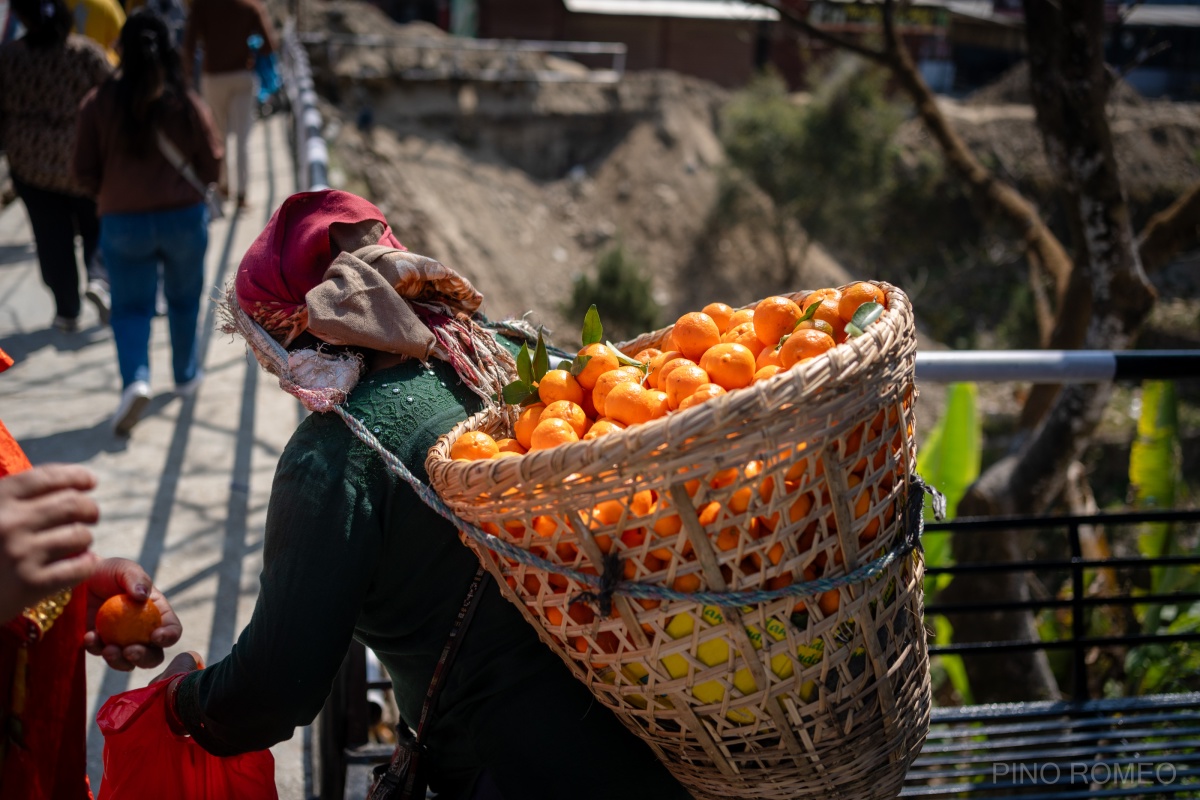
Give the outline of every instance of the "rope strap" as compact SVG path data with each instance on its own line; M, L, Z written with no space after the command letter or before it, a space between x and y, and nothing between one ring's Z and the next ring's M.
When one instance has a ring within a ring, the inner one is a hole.
M603 575L588 574L548 561L479 528L461 518L445 504L433 489L416 478L401 460L382 445L360 420L338 405L331 409L342 418L356 437L381 457L389 471L410 485L421 500L479 545L529 567L561 575L591 588L576 598L575 602L593 600L598 602L603 613L607 616L614 594L638 599L680 601L728 607L763 604L784 598L813 596L844 586L863 582L876 576L897 560L921 548L920 539L924 531L923 509L925 493L931 496L936 520L941 521L945 513L945 497L914 474L909 485L916 490L909 493L905 515L905 536L888 552L840 577L819 578L777 589L721 592L702 591L682 592L667 587L615 579L623 573L614 559L605 562Z

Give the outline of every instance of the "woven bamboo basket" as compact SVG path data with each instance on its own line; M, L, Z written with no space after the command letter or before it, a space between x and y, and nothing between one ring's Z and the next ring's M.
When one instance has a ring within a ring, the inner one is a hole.
M887 311L858 338L777 376L652 422L598 438L493 461L452 461L449 447L468 429L510 436L512 416L500 411L481 412L454 428L431 449L425 466L442 500L464 520L552 566L531 565L465 538L543 639L606 706L647 743L696 798L895 798L928 730L930 697L919 550L904 549L907 503L915 489L914 398L915 331L910 302L900 290L884 284ZM777 596L787 585L842 578L894 551L901 554L869 577L812 596ZM605 617L581 576L606 575L609 585L621 579ZM619 346L627 355L668 342L669 327ZM774 591L774 600L745 602L745 598ZM703 593L743 593L704 601Z

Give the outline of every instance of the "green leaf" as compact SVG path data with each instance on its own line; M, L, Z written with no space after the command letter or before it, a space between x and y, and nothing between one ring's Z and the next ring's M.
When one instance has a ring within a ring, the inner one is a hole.
M946 388L946 411L927 437L918 454L918 473L946 496L947 519L953 519L957 505L969 486L979 477L982 458L982 427L977 408L977 386L972 383L954 383Z
M521 403L531 394L532 390L529 384L522 380L518 380L510 383L503 387L502 391L504 402L508 404L513 405Z
M518 375L521 381L529 384L534 382L531 357L526 344L522 344L521 348L516 359Z
M536 387L531 393L519 403L523 408L534 404L540 403L541 399L536 389Z
M559 361L555 368L560 370L571 371L574 369L574 361L569 361L564 359ZM571 373L574 375L576 373Z
M586 313L583 325L582 334L582 343L584 347L603 341L603 329L596 305L592 304Z
M632 358L625 355L617 346L610 342L604 342L613 352L616 356L620 364L627 366L635 366L642 370L644 374L648 374L649 366Z
M813 303L806 309L796 323L797 326L802 322L812 319L821 304L820 300Z
M1146 380L1141 387L1141 409L1137 426L1137 436L1131 447L1128 475L1137 508L1170 509L1174 507L1177 487L1180 481L1180 455L1178 433L1178 404L1174 383L1169 381ZM1141 525L1137 541L1139 550L1144 557L1161 557L1170 555L1175 547L1176 528L1167 522ZM1153 572L1151 588L1154 593L1169 593L1177 589L1182 576L1177 566ZM1155 604L1146 609L1142 626L1147 633L1156 633L1161 622L1163 606Z
M855 337L863 335L865 328L882 316L884 308L880 303L868 302L859 306L851 320L845 327L848 334Z
M578 377L586 367L592 358L592 356L578 356L566 366L561 368L568 369L573 377ZM565 364L568 362L562 362Z
M953 655L942 655L937 657L947 676L962 703L968 705L975 704L964 662L961 656ZM953 630L949 622L943 616L937 616L934 621L937 644L950 644L953 637Z
M539 330L538 338L532 364L533 382L539 382L549 370L549 358L548 354L541 330Z

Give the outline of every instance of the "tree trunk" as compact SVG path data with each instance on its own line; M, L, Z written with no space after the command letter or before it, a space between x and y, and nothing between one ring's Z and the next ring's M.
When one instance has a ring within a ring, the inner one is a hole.
M1069 294L1059 311L1060 320L1088 299L1092 310L1081 341L1087 349L1126 349L1153 305L1154 293L1144 276L1116 164L1105 108L1109 82L1102 59L1103 5L1085 0L1025 0L1026 30L1037 120L1049 161L1059 176L1072 225L1082 232L1082 246L1070 284L1079 294ZM1112 384L1071 384L1061 390L1043 421L1016 451L987 470L959 505L959 514L1044 514L1062 491L1070 464L1082 455L1100 422L1112 392ZM972 686L981 702L1014 696L1049 696L1056 692L1043 654L1019 659L996 659L968 664ZM954 552L958 561L1020 561L1019 540L1007 535L955 541ZM950 587L962 595L1017 598L1028 595L1028 586L1013 586L1010 578L972 578L969 586ZM987 625L955 626L959 641L993 641L1000 632ZM1023 618L1006 623L1010 634L1030 630L1032 615L1016 615ZM1023 668L1027 670L1018 690L1008 684Z

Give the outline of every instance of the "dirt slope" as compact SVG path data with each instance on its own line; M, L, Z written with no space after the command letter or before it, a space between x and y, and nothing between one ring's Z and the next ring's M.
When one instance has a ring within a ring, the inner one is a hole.
M366 133L344 124L330 140L333 160L344 186L368 196L384 208L405 245L455 266L473 279L488 299L485 312L492 316L519 316L532 311L531 320L555 328L567 323L558 312L577 274L592 269L599 255L618 241L647 267L665 324L683 312L717 299L739 305L787 288L776 282L778 254L758 222L730 224L720 216L718 194L723 155L716 133L717 110L726 96L718 87L670 73L629 74L617 89L599 92L552 85L541 88L537 103L540 108L573 106L582 114L610 113L615 121L606 152L555 180L539 180L488 150L458 143L453 137L427 131L399 135L381 125ZM812 248L806 287L844 282L846 275L818 248Z

